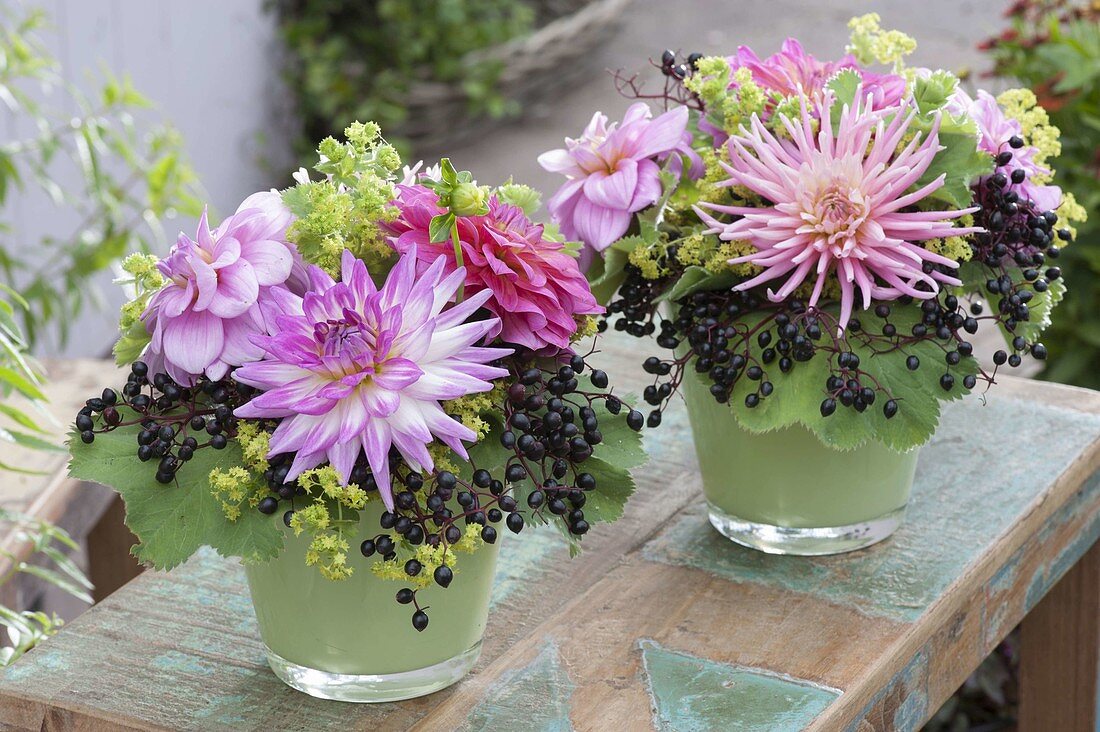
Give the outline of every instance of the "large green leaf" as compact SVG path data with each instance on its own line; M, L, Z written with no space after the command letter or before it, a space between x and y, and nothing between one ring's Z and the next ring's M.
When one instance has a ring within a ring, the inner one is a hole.
M237 521L228 521L211 489L208 478L210 471L217 467L226 468L241 464L241 452L234 440L222 451L206 448L196 451L194 458L181 469L174 484L163 485L154 480L156 463L140 463L136 456L136 435L141 427L134 425L98 435L92 444L86 445L78 439L70 439L71 460L68 473L74 478L100 483L115 489L123 498L126 509L126 524L141 542L131 549L134 556L158 569L167 570L183 562L203 545L209 545L223 555L258 561L277 556L282 549L284 538L273 521L258 511L245 508Z
M584 510L585 518L589 523L612 522L622 517L626 502L635 490L635 483L629 471L619 465L610 463L601 458L591 457L581 465L582 469L592 475L596 480L596 488L588 492Z
M713 273L702 267L693 265L686 268L682 275L672 287L657 298L656 302L670 301L674 302L699 292L723 289L728 289L736 283L738 278L730 271Z
M597 301L605 306L612 298L625 279L625 273L624 269L628 262L630 253L637 246L645 246L644 240L638 236L630 236L618 240L599 256L594 257L586 275L589 281L591 290Z
M970 206L973 197L971 186L978 178L993 173L994 165L991 156L978 148L978 134L974 121L961 117L957 118L942 112L938 134L939 143L943 148L935 157L930 165L912 188L917 189L933 182L942 175L944 179L944 185L931 194L930 198L945 202L956 208L964 208ZM933 118L929 116L915 120L912 127L926 134L932 130Z
M950 369L955 378L955 387L949 392L943 390L938 381L945 371L944 352L936 341L924 340L887 353L878 353L852 336L850 346L860 358L860 368L876 380L899 403L898 413L888 420L882 410L887 397L879 393L874 404L862 413L841 406L829 417L821 417L820 404L826 397L825 384L830 373L828 361L821 352L808 362L796 363L789 373L783 374L774 362L767 370L767 378L774 384L774 393L750 409L744 405L745 395L756 391L759 383L743 378L738 380L729 400L739 423L752 432L764 432L800 424L812 430L824 443L843 449L853 448L874 439L896 450L903 451L924 443L932 436L938 424L941 402L959 398L967 392L961 381L966 374L977 373L978 365L971 356ZM889 320L901 334L908 334L921 317L919 307L896 307ZM917 355L921 364L917 371L909 371L904 363L909 355ZM863 320L869 325L878 319L869 315ZM702 378L692 373L691 378Z

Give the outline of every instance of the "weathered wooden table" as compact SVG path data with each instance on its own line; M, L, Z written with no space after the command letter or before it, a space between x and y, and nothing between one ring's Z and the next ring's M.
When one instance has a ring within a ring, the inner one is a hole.
M146 572L77 620L0 676L0 727L7 729L72 729L315 730L319 729L520 730L906 730L918 728L1013 627L1023 619L1021 730L1096 730L1100 635L1100 393L1005 378L984 403L976 397L948 407L936 439L923 450L906 523L891 541L858 553L832 558L778 558L739 548L717 535L705 521L691 443L682 413L648 436L652 462L638 474L639 490L621 522L586 536L584 555L571 562L554 533L505 544L482 659L476 672L453 688L418 700L373 706L319 701L284 687L266 667L241 568L206 552L170 574ZM628 346L612 344L608 358L625 358Z

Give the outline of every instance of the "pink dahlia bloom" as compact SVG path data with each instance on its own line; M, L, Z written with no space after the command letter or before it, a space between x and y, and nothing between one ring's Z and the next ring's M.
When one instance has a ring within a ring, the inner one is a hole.
M647 104L637 102L628 109L621 124L610 123L604 114L597 112L579 139L566 138L566 148L551 150L539 156L538 161L545 170L565 175L568 180L549 201L550 213L566 237L583 242L597 252L605 249L625 234L635 213L655 203L662 194L658 162L673 153L689 158L694 176L701 174L702 162L691 148L691 135L687 132L688 112L687 107L678 107L653 118Z
M499 318L499 332L492 332L504 341L541 352L567 349L576 330L576 316L602 313L575 258L566 253L563 244L544 239L542 226L532 223L519 207L501 203L494 195L489 202L489 213L484 216L458 217L457 222L465 274L466 296L486 292L483 306ZM400 213L397 219L387 225L394 248L402 254L415 252L422 271L442 257L447 272L455 271L457 264L451 240L438 244L430 241L429 227L432 217L445 212L438 204L438 194L421 185L400 185L395 203Z
M1062 190L1057 186L1034 183L1031 179L1036 174L1049 175L1051 171L1035 162L1034 158L1038 151L1034 146L1025 146L1015 150L1008 145L1009 138L1022 135L1022 128L1017 120L1006 116L1003 110L991 94L983 90L977 91L977 99L972 98L961 88L955 92L947 109L956 113L963 113L975 120L979 129L979 148L995 158L999 153L1007 151L1012 153L1012 159L1005 166L999 166L995 169L1009 177L1017 169L1025 170L1026 177L1024 182L1013 186L1022 201L1028 199L1041 211L1055 210L1062 203Z
M154 371L165 371L179 383L190 383L201 373L215 380L224 377L230 368L261 357L264 353L250 341L250 336L267 330L258 302L270 288L283 285L291 275L297 252L285 239L286 229L292 218L275 193L258 193L245 200L235 214L211 231L204 211L194 240L181 233L168 256L157 265L168 281L150 300L142 318L152 337L143 357Z
M823 62L806 52L796 39L790 37L782 44L780 52L761 60L748 46L740 46L736 54L728 59L733 69L744 67L750 69L754 81L762 87L786 96L804 94L815 102L824 92L826 83L838 72L845 69L852 69L859 73L862 80L864 95L869 97L868 107L875 110L897 105L905 95L906 84L903 77L891 74L876 74L861 67L853 56L846 55L837 61Z
M761 273L735 287L741 290L786 277L778 291L768 290L769 300L782 301L811 276L816 280L808 303L816 305L827 277L835 273L841 290L839 327L842 331L849 321L858 289L864 310L875 300L891 300L906 294L923 300L933 297L941 283L960 284L957 279L937 271L924 273L924 262L956 268L958 263L920 247L916 241L979 232L979 228L954 228L950 220L978 209L914 211L910 209L944 184L943 176L906 194L928 168L938 151L938 120L927 137L919 133L898 152L916 112L907 105L880 113L868 111L869 100L843 109L835 136L830 115L829 94L814 105L804 103L801 121L781 118L791 140L779 140L754 116L750 130L730 139L729 185L743 185L772 203L766 207L708 206L712 209L738 217L731 223L722 223L697 207L697 212L723 240L744 240L758 250L730 263L750 262L763 268ZM820 117L820 130L815 136L813 117Z
M363 262L345 250L342 262L342 281L338 283L317 267L309 268L314 290L300 298L284 290L275 298L282 312L274 317L273 335L253 336L253 341L265 351L265 358L236 369L234 379L265 391L235 411L237 417L282 419L270 439L270 456L296 452L287 481L327 461L346 484L359 454L364 452L387 508L393 506L388 457L393 446L414 471L431 470L434 464L427 447L437 438L464 459L468 458L463 442L474 442L477 434L447 415L439 402L492 389L491 380L507 375L506 370L485 364L509 354L510 350L474 346L499 324L495 318L471 322L466 321L492 294L485 290L447 309L466 273L460 269L447 273L444 260L439 258L417 276L417 252L402 256L380 290L375 286Z
M732 69L747 68L752 73L753 81L765 89L783 96L805 95L814 103L825 91L827 82L841 70L852 69L860 75L865 95L870 95L870 108L874 110L897 106L905 95L906 83L903 77L892 74L877 74L864 69L852 55L846 55L836 61L824 62L807 53L797 39L789 38L781 45L780 51L762 60L748 46L739 46L736 54L727 58ZM722 144L729 138L727 133L704 119L700 123L700 129L713 137L716 147Z

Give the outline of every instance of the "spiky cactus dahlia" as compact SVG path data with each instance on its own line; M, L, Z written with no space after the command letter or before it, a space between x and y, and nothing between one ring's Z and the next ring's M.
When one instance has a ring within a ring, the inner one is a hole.
M442 257L418 276L415 249L400 259L379 291L362 263L348 251L343 252L342 281L338 283L317 267L310 270L314 290L301 299L284 290L278 294L283 314L275 315L276 333L253 339L266 353L264 360L246 364L234 371L234 379L266 391L235 411L237 417L282 420L270 438L270 455L297 452L286 480L328 461L346 484L359 454L364 453L387 507L393 508L389 463L391 446L417 472L434 468L427 446L437 438L464 459L467 455L463 442L476 440L475 433L446 414L439 402L492 389L490 381L509 373L487 363L509 354L511 350L476 346L489 332L500 327L496 318L465 322L492 293L483 290L456 306L446 308L466 275L460 268L445 276Z
M730 164L724 166L730 176L725 185L746 187L771 205L751 207L704 204L711 210L738 217L730 223L721 222L697 206L696 211L722 240L748 242L757 250L730 263L753 263L764 270L735 288L743 290L786 277L778 291L768 290L769 300L782 301L811 277L815 280L808 304L817 304L828 277L835 274L840 286L840 330L848 324L858 291L865 309L875 300L893 300L905 294L922 300L935 296L941 283L961 284L955 277L936 270L924 271L925 262L957 269L958 263L918 245L924 240L975 233L981 229L955 226L951 221L975 210L913 210L915 206L945 184L943 176L907 193L928 169L939 149L938 118L927 135L917 132L902 146L918 111L909 103L879 112L869 111L870 97L861 102L858 92L855 104L843 107L836 134L833 130L830 94L815 104L804 98L801 120L780 119L791 139L779 139L755 116L750 128L729 139Z

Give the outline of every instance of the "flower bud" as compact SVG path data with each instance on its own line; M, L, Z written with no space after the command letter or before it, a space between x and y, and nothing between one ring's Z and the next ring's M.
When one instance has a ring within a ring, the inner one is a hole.
M457 216L469 216L485 214L487 206L487 194L486 190L472 183L467 182L456 185L451 194L451 211Z

